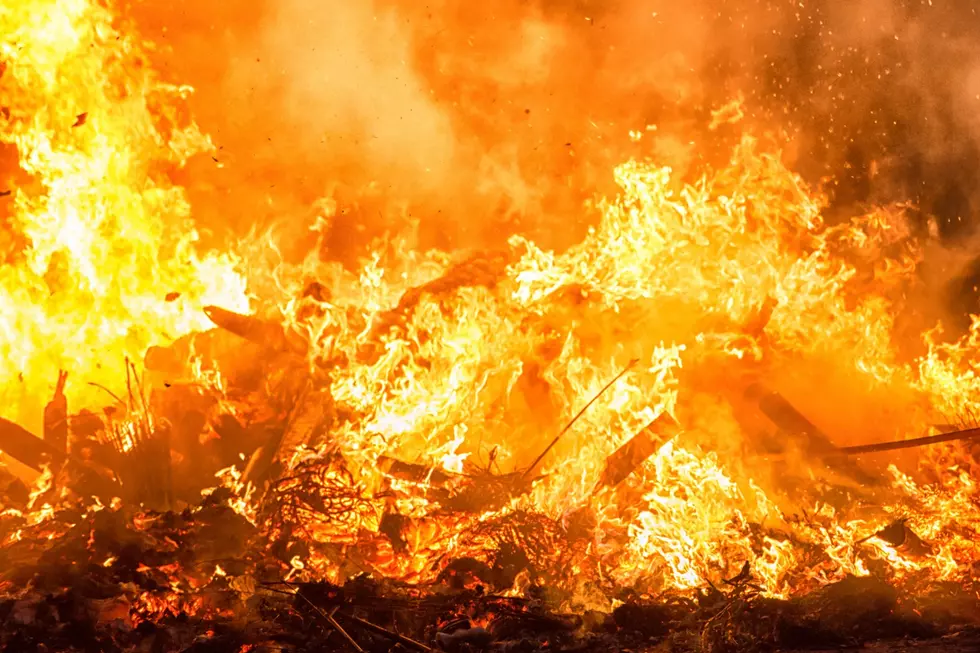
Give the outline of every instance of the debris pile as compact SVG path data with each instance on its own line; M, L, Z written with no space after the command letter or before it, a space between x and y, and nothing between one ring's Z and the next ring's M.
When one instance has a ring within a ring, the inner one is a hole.
M317 649L359 651L765 651L859 646L882 641L935 641L953 650L980 642L980 575L973 584L933 582L928 575L890 585L887 565L862 577L848 576L789 597L774 597L759 584L753 566L766 560L745 561L736 575L686 591L671 589L657 593L604 576L597 547L597 503L556 520L524 501L543 477L533 471L542 455L524 472L502 473L494 465L464 473L387 457L378 460L388 485L368 489L317 420L298 450L282 450L280 441L295 425L298 405L309 397L308 385L274 383L259 410L255 391L169 385L149 394L130 376L128 393L100 418L88 412L68 417L61 375L45 420L59 436L40 439L6 423L7 453L43 470L33 489L8 474L3 487L0 643L4 650L201 651L299 651ZM662 414L608 456L597 479L592 499L617 490L627 492L634 471L683 432L674 418ZM820 448L821 459L850 478L877 484L854 464L842 465L833 445L779 394L765 392L766 406L784 433ZM905 520L898 520L852 544L880 541L910 556L929 555L929 546ZM236 462L221 437L234 438L243 449ZM757 523L758 546L777 533ZM549 450L593 403L597 395L548 446ZM230 407L236 397L247 397L250 409ZM426 501L426 511L412 510L411 501ZM817 514L802 516L817 530ZM626 371L600 388L606 393ZM292 401L293 410L275 410Z
M301 651L315 649L361 651L759 651L851 647L881 640L943 641L948 650L964 650L980 641L977 599L910 596L875 578L850 577L798 599L780 600L760 597L749 568L723 585L683 596L627 597L612 613L562 609L571 597L552 586L531 583L520 596L496 594L483 584L462 588L458 578L466 565L458 564L437 582L414 586L358 575L341 584L284 580L290 566L263 548L261 532L227 505L231 494L216 489L197 506L178 512L132 512L129 506L87 506L66 502L36 525L8 510L2 519L5 569L2 578L0 645L4 651Z

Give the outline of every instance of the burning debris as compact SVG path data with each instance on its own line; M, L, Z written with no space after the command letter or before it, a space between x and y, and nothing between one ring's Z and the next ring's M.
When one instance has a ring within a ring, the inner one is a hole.
M635 358L614 374L588 382L596 389L557 432L508 470L498 443L481 463L458 427L448 429L446 444L424 448L414 459L392 434L405 427L367 406L352 408L350 390L337 383L346 372L385 364L374 347L340 347L342 363L325 369L310 337L306 349L282 344L305 339L298 327L208 308L219 330L210 333L213 352L221 339L256 342L262 352L235 377L210 379L192 356L186 363L199 382L162 384L148 390L128 362L126 391L101 414L71 415L65 393L68 377L60 372L41 439L8 421L3 435L5 453L43 472L33 491L9 482L0 527L5 558L2 644L8 648L144 650L306 650L312 646L351 650L467 651L612 650L737 651L852 646L883 639L919 638L972 646L980 600L972 553L971 513L951 515L937 509L974 496L969 475L949 473L935 486L921 486L894 470L892 482L848 455L919 445L947 444L972 435L971 431L883 445L841 447L782 395L755 382L719 396L777 429L779 435L757 455L809 455L812 487L794 487L786 501L818 500L815 510L785 511L750 479L756 498L746 495L721 458L698 442L698 412L667 382L671 358L645 370ZM578 469L581 487L562 468L580 461L593 431L623 412L621 393L649 374L657 384L636 394L636 402L659 393L668 400L644 423L603 446L605 455ZM424 301L451 308L471 287L428 284L436 296L412 293L422 316ZM368 339L396 337L418 326L409 317L358 332ZM574 303L559 291L557 309L603 316L579 289ZM171 373L180 342L146 361ZM553 322L528 311L523 328L549 334ZM310 317L324 320L332 306L320 295ZM520 369L514 381L532 397L535 386ZM481 418L490 429L500 408L489 402ZM555 503L553 483L573 493ZM751 331L760 339L770 322L764 320ZM430 343L415 335L416 356Z
M0 645L6 650L220 651L543 651L648 650L717 652L851 646L887 639L938 639L947 647L976 645L980 619L980 509L973 423L933 436L931 425L976 412L980 319L961 339L943 340L936 329L918 335L919 354L910 357L902 335L924 248L894 206L828 225L824 200L759 140L743 135L727 162L687 176L636 158L614 169L619 191L586 207L596 224L578 244L557 253L517 234L502 251L420 251L407 236L385 236L354 269L313 255L300 264L281 256L271 269L252 269L231 252L200 253L176 169L212 146L187 116L184 90L158 80L143 48L103 3L45 1L39 15L23 6L0 16L11 37L0 36L2 141L14 147L30 182L19 182L13 206L16 251L1 266L0 359L7 365L0 447L10 465L0 480ZM747 113L738 101L713 114L712 131L734 130ZM51 14L71 37L50 35L34 16Z

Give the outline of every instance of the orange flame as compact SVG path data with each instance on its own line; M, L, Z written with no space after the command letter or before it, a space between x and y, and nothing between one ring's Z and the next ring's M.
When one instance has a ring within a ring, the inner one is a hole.
M74 409L105 399L83 381L118 386L123 358L140 359L148 347L209 326L199 307L210 302L246 310L245 286L235 255L213 252L199 255L195 245L199 239L182 189L169 182L169 170L182 166L188 157L211 148L209 141L185 115L181 104L191 89L163 83L148 65L143 44L115 18L107 6L88 0L46 0L8 4L0 14L0 54L5 68L0 83L0 105L7 107L0 132L1 143L15 147L22 175L17 178L7 226L0 228L0 360L7 374L0 386L1 415L33 423L39 397L47 396L58 369L72 369L80 382L68 387ZM169 293L181 293L177 301L168 301Z
M544 561L563 569L565 583L611 580L653 591L688 590L733 577L747 561L762 592L778 597L882 566L896 579L962 580L977 555L974 538L980 519L971 458L955 446L933 449L915 470L890 469L891 484L850 502L832 501L819 491L829 473L791 447L773 456L742 392L748 381L764 379L800 397L803 407L850 439L920 435L947 417L976 414L980 318L958 343L941 342L938 330L923 335L924 356L908 361L896 325L922 254L898 208L881 209L839 225L825 222L823 198L753 138L745 137L728 162L691 183L652 161L630 160L613 171L620 193L588 206L597 223L579 244L558 253L515 235L508 250L471 256L417 250L410 235L384 239L354 273L314 256L298 267L280 263L272 275L278 287L261 298L278 305L286 329L308 343L307 367L319 401L339 407L325 446L295 452L293 467L341 454L349 470L328 469L319 480L342 488L357 507L333 522L300 510L313 555L290 561L290 577L316 574L336 578L356 567L416 582L432 580L454 556L491 554L499 540L522 529L499 524L535 515ZM0 53L6 66L0 85L0 105L10 107L0 139L16 149L21 170L4 238L0 288L0 364L23 373L2 380L3 413L26 420L58 370L68 366L77 378L113 384L112 361L141 356L148 347L209 326L200 308L205 302L244 312L249 305L239 259L231 253L200 253L185 193L167 174L212 145L182 110L189 89L160 82L145 61L145 49L104 5L88 0L41 0L0 10ZM682 428L616 488L596 487L608 457L655 417L673 416ZM383 458L403 459L450 476L448 494L472 480L497 483L469 512L448 510L429 483L403 481L384 471ZM535 470L526 469L565 423L632 359L641 362L596 401ZM222 472L224 482L235 491L234 508L258 524L251 488L234 469ZM901 516L930 547L916 552L877 534ZM222 374L195 358L194 373L216 391L225 387ZM380 537L382 518L393 511L406 519L396 538ZM744 113L737 102L714 113L714 128L736 122ZM863 406L840 412L831 405L854 395L867 398ZM336 206L323 201L324 214L311 230L320 237ZM91 388L73 387L75 406L94 399Z

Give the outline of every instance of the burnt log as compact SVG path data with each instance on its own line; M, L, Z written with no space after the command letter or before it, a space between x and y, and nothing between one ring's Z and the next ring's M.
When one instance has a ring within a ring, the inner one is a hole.
M246 340L269 348L278 352L295 354L301 356L306 355L308 348L306 344L298 339L288 337L282 326L255 316L239 314L216 306L207 306L203 309L206 316L217 326Z
M817 459L827 468L849 478L862 485L875 486L881 483L880 477L863 469L853 461L840 456L840 449L836 447L830 437L814 424L779 393L756 382L746 390L745 397L756 404L761 412L783 433L794 440L804 453Z
M275 450L272 443L268 443L262 445L255 449L249 458L242 476L243 482L250 483L256 487L261 487L274 476L279 472L279 467L275 462L274 454ZM278 442L278 437L273 437L272 442Z
M510 252L489 251L475 253L452 266L441 276L419 286L408 289L402 296L395 307L376 316L365 344L358 356L366 362L372 362L383 352L382 337L395 328L402 327L410 321L416 310L425 300L440 302L453 299L461 288L481 288L494 289L506 276L507 267L514 262L513 256Z
M596 486L596 490L615 487L626 479L641 465L658 451L670 440L681 432L681 427L670 415L663 413L648 424L606 459L604 469Z
M419 286L410 289L401 297L397 306L389 315L403 317L410 315L426 296L440 300L453 297L462 288L482 287L493 289L501 280L505 278L507 267L514 262L511 252L477 252L449 268L444 275Z
M62 451L13 422L0 418L0 450L24 464L40 472L47 465L61 465L67 460L68 456L66 452Z
M121 494L121 487L114 477L112 471L95 460L87 461L80 457L62 452L18 425L5 419L0 419L0 451L39 472L47 466L53 470L58 470L57 478L59 483L84 496L97 495L107 500Z

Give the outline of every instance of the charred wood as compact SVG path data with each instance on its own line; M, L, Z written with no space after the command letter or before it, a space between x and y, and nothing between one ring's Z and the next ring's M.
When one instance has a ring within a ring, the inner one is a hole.
M861 544L874 538L879 539L914 557L921 557L928 554L931 550L930 545L919 537L908 524L906 519L898 519L875 533L857 542Z
M289 456L297 449L308 444L312 444L327 431L333 418L332 411L332 399L327 391L316 386L310 381L299 395L291 413L285 429L277 445L273 456L274 460L280 461Z
M43 438L51 447L67 454L68 450L68 436L69 428L67 400L64 391L67 375L66 371L60 371L52 400L45 406L43 418Z
M210 421L210 427L217 436L214 445L220 468L225 468L231 465L237 465L241 463L241 455L249 460L257 449L272 439L276 438L281 431L281 426L273 421L266 421L250 423L245 423L236 416L229 414L223 414Z
M382 627L353 615L348 615L341 613L338 616L368 630L381 635L403 646L408 649L426 653L434 649L410 638L388 630Z
M121 487L112 470L104 464L105 456L95 456L71 455L60 451L16 424L0 418L0 450L40 473L47 467L54 472L60 486L67 487L82 496L98 496L106 500L122 494Z
M408 322L419 305L427 299L439 302L450 299L462 288L471 288L480 287L492 289L505 277L507 267L514 261L510 252L477 252L448 269L443 275L420 286L410 289L403 294L396 307L377 316L371 328L371 333L358 355L366 361L373 360L382 353L381 337L393 329L400 327Z
M432 493L438 503L451 511L473 513L499 509L514 497L523 495L530 491L534 482L544 476L526 477L523 473L497 474L486 473L471 477L464 482L450 489L437 489Z
M275 351L303 356L307 353L307 345L299 339L289 337L283 328L279 325L254 316L240 314L215 306L205 306L204 311L208 318L217 326L244 339L267 347Z
M68 458L67 453L53 446L48 442L39 438L13 422L0 418L0 450L37 471L42 471L46 465L62 465Z
M893 451L920 447L949 442L980 439L980 428L971 428L947 433L904 440L843 447L836 450L839 455L857 455Z
M511 254L505 252L479 252L451 267L444 275L427 283L407 291L400 299L397 307L381 318L377 324L377 328L383 328L402 321L410 315L426 296L439 300L451 297L460 289L466 287L478 287L493 288L504 278L507 268L513 262Z
M603 488L613 488L630 476L635 470L658 451L665 444L681 432L681 426L669 415L664 413L653 420L628 441L606 459L604 469L596 486L596 490Z
M827 468L843 475L862 485L873 486L879 485L881 481L880 477L865 470L853 462L839 457L839 450L833 443L830 437L814 424L779 393L757 383L750 386L746 391L746 398L756 403L760 411L787 436L793 439L803 452L820 460Z
M243 471L243 481L257 487L263 487L275 477L281 469L281 465L276 464L274 457L275 450L272 444L266 443L256 448L249 458ZM271 436L270 441L278 442L280 436Z

